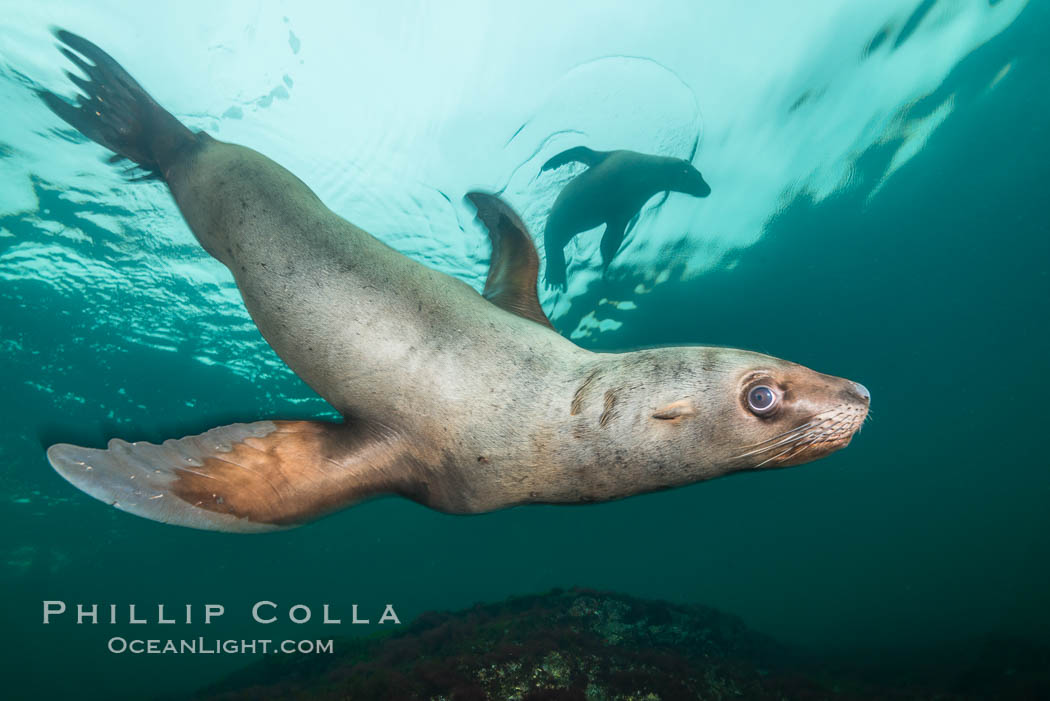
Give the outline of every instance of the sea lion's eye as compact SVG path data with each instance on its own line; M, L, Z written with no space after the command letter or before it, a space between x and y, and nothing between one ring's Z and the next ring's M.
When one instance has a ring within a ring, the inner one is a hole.
M753 413L760 415L765 415L771 413L776 407L778 403L778 394L768 386L760 385L749 390L747 397L749 407Z

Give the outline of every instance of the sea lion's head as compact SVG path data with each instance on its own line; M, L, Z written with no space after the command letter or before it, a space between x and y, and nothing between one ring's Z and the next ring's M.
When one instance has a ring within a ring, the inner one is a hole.
M711 477L747 469L784 467L813 461L848 445L867 417L871 397L864 386L849 380L819 373L800 365L753 352L719 348L694 348L688 357L701 367L686 369L677 382L680 398L656 408L651 415L652 421L669 429L676 449L686 452L695 451Z
M664 166L667 170L667 175L671 181L670 190L684 193L701 198L707 197L711 192L711 187L704 179L702 175L688 160L674 158L669 160Z

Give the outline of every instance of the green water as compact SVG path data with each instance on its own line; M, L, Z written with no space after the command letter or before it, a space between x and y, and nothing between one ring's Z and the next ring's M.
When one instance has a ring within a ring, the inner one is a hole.
M353 628L279 622L262 630L248 615L254 601L330 606L347 621L352 603L374 618L391 602L404 622L423 612L575 585L711 606L740 616L752 627L830 658L862 665L917 659L1000 632L1050 643L1050 464L1044 454L1048 404L1050 225L1045 209L1050 150L1046 3L1036 2L982 45L961 53L933 89L897 110L906 123L951 106L911 158L894 167L906 131L871 140L850 157L849 177L819 194L782 184L791 197L752 205L773 210L751 245L718 242L716 262L654 283L651 268L662 254L674 264L692 255L669 245L629 248L606 284L581 272L565 297L543 299L557 327L595 351L675 344L723 345L757 350L864 383L872 393L872 418L848 449L808 466L738 476L614 503L582 507L523 507L481 516L447 516L393 497L369 502L300 529L264 536L237 536L170 527L118 512L80 493L49 468L43 448L57 441L99 446L112 436L157 442L237 420L331 417L331 410L275 358L239 306L226 272L196 247L159 185L96 181L101 150L71 141L29 92L37 79L57 88L60 62L41 17L28 12L6 27L2 63L8 114L0 148L0 188L34 195L0 211L0 386L0 533L0 653L11 698L139 698L187 692L249 662L239 655L114 655L105 650L110 637L324 638L358 633ZM176 608L223 603L227 614L211 625L75 625L70 616L42 626L43 600ZM477 231L459 252L428 254L426 218L457 220L425 199L385 239L406 253L477 284L489 255ZM717 162L718 105L700 100L705 130L696 161L714 191L698 208L715 207L720 194L748 207L748 173L761 167ZM330 186L338 213L355 220L353 185L375 193L366 168L335 182L307 169L296 172ZM80 26L69 26L106 46L134 73L163 70ZM453 129L443 131L434 150L448 159L456 152ZM512 183L513 164L488 165L484 177ZM283 133L271 142L278 155L294 151L296 133ZM187 89L184 75L156 96L169 102ZM307 84L324 63L304 63L295 85ZM630 53L611 28L607 54ZM690 229L697 252L710 250L703 229ZM704 31L682 22L680 42ZM64 22L58 4L45 19Z

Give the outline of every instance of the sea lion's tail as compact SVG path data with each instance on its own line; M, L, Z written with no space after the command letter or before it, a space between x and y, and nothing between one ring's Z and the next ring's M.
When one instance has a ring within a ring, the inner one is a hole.
M84 79L67 71L67 77L85 93L77 96L75 105L43 89L37 93L53 112L87 137L118 154L111 160L130 159L148 173L146 177L164 178L165 170L182 153L195 147L200 138L154 101L138 83L111 57L90 41L68 31L57 29L54 34L66 47L58 47L89 79Z

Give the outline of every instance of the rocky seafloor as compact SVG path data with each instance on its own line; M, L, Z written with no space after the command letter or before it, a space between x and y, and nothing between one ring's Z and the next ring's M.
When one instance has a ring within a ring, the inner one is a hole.
M618 594L575 589L478 606L457 613L426 613L397 634L377 638L337 640L335 655L272 656L201 692L194 698L212 701L294 699L424 699L447 701L513 700L640 701L759 699L917 699L1050 699L1050 654L1044 649L1018 644L990 643L985 650L925 674L911 670L888 676L828 669L747 628L740 619L709 608L642 600Z

